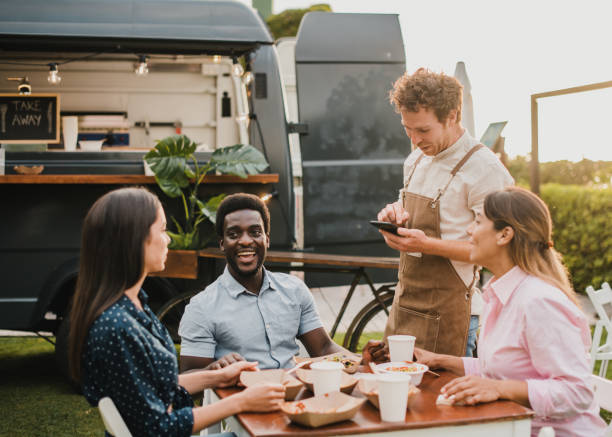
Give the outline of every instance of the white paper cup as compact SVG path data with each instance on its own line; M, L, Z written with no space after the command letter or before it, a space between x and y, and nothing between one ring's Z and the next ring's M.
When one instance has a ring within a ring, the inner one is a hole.
M310 367L312 371L314 395L317 396L332 392L338 392L340 389L342 373L344 367L342 363L339 362L323 361L311 363Z
M392 335L387 337L387 341L389 346L390 356L390 361L392 362L413 361L414 348L416 337L409 335Z
M74 116L63 116L62 119L62 130L64 145L64 149L67 151L75 151L76 149L78 134L78 117Z
M407 404L411 378L407 375L393 374L378 375L378 391L381 420L387 422L404 422L406 414Z

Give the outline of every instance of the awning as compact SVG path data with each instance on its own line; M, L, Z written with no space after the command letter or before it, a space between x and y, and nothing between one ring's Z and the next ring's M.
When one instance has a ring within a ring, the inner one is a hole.
M273 40L264 22L255 10L238 1L190 0L4 0L2 4L2 13L0 17L0 51L26 51L99 52L163 54L199 54L240 55L253 50L262 44L272 44Z

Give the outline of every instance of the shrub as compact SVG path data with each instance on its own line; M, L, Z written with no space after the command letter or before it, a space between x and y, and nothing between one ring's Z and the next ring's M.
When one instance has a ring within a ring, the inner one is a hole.
M554 183L564 184L612 186L612 161L593 161L586 159L576 162L572 162L564 160L558 161L540 163L540 178L541 184ZM528 186L530 175L530 163L527 156L518 156L507 162L508 170L514 178L517 184Z
M316 11L331 12L331 7L327 4L316 4L304 9L289 9L275 15L268 16L267 23L269 28L275 40L283 37L287 37L296 36L303 16L308 12Z
M555 247L563 256L565 264L568 268L575 290L580 293L584 293L587 286L592 285L598 289L603 282L612 282L612 188L597 188L573 185L546 184L541 187L541 197L548 205L551 213L553 224L553 239Z

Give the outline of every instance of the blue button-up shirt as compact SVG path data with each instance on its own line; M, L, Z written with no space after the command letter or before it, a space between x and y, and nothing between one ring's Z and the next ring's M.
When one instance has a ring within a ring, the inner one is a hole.
M193 298L187 306L180 324L179 333L182 339L181 348L181 355L218 359L231 352L237 352L250 361L258 361L260 368L282 368L293 367L292 357L300 351L295 338L322 326L311 294L304 282L294 276L282 273L273 273L264 269L264 279L258 295L251 293L233 278L226 267L224 273L213 283Z
M83 381L83 393L92 406L96 406L101 398L108 396L112 399L133 436L190 436L193 425L192 398L178 383L178 365L174 345L166 329L148 307L146 294L141 289L139 296L144 311L137 309L128 297L124 295L100 315L91 326L84 348L82 365ZM171 404L173 412L167 412Z

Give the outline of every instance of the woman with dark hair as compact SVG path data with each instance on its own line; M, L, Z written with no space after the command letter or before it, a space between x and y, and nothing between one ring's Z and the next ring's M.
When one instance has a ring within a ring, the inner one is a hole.
M279 384L264 385L250 388L214 404L202 407L194 407L190 393L197 393L208 387L234 385L241 371L255 369L257 363L240 362L219 370L199 371L178 376L178 365L174 345L167 331L148 307L146 294L141 288L147 274L164 269L169 242L164 211L156 196L143 188L123 188L109 193L98 199L88 212L83 227L79 275L70 318L69 359L72 377L82 385L84 395L93 406L103 397L110 396L134 436L188 436L228 416L244 411L269 411L277 409L284 396L284 387Z
M579 306L559 253L554 250L551 240L552 224L548 208L540 198L525 189L511 187L489 194L484 201L484 214L479 214L469 229L471 247L470 260L490 270L494 275L484 288L485 310L478 345L478 358L465 358L436 354L420 349L414 350L417 360L434 368L445 368L463 376L452 381L441 389L442 395L449 403L473 404L501 399L509 399L533 409L537 415L532 422L532 436L536 436L542 426L553 426L557 436L601 436L605 430L589 379L591 371L588 355L590 344L590 332L586 319Z

